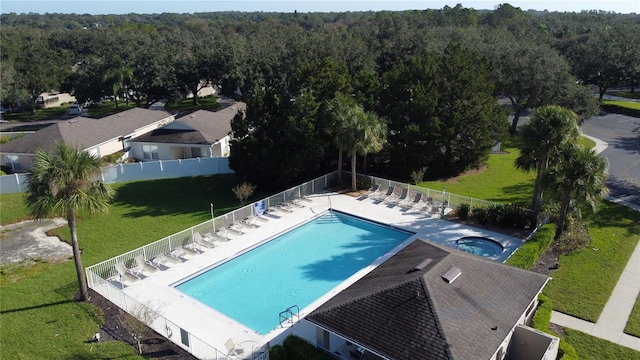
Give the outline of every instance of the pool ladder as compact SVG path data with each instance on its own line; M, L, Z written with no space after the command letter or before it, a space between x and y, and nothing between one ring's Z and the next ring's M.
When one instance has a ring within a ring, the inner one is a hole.
M279 313L279 317L280 325L281 327L285 327L285 324L289 324L289 326L291 326L296 322L299 321L299 307L296 305L292 305L283 311ZM296 319L294 323L294 315Z

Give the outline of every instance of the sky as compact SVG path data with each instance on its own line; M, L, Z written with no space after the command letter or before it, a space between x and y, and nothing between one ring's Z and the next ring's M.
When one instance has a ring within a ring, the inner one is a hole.
M121 14L136 13L140 14L167 13L187 13L229 11L251 12L255 11L270 12L335 12L358 11L405 10L441 9L446 5L453 7L460 2L465 8L484 9L494 9L499 3L508 3L523 10L529 9L568 12L579 12L583 10L600 10L621 13L633 13L640 14L640 0L557 0L553 1L543 0L523 0L499 1L474 0L468 1L461 0L453 1L425 0L420 1L390 0L385 1L371 0L346 0L341 1L331 0L283 0L279 1L265 0L187 0L183 1L133 0L128 1L114 0L69 0L65 1L19 0L0 0L0 13L44 13L107 14Z

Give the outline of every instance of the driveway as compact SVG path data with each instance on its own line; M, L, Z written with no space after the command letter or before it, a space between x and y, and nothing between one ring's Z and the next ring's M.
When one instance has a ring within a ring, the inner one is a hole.
M600 116L596 116L585 122L582 126L583 133L601 140L608 144L607 148L600 154L609 161L609 177L608 184L611 190L610 194L612 198L628 202L640 206L640 144L638 140L639 134L632 131L640 125L640 119L618 114L604 114Z

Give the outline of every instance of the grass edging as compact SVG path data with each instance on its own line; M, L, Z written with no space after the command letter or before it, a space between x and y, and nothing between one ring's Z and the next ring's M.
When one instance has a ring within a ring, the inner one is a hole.
M544 225L536 231L532 238L527 241L510 256L505 263L509 265L528 270L534 265L540 255L545 251L546 251L553 241L555 230L555 224L549 223Z

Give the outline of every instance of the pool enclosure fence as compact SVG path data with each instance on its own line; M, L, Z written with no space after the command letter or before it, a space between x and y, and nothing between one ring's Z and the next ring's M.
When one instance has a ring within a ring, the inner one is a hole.
M89 287L160 334L200 359L229 359L227 352L216 348L172 322L150 306L141 303L125 292L115 265L122 263L128 268L136 268L135 257L140 256L148 260L167 253L191 241L195 233L205 234L212 233L253 216L258 216L261 211L280 205L285 202L324 192L328 189L340 187L340 179L336 171L263 199L156 241L89 267L85 270ZM449 193L443 190L434 190L376 177L370 177L373 184L379 184L383 192L392 185L399 195L403 188L408 190L407 199L413 198L417 192L421 192L425 198L432 200L432 205L438 209L450 208L465 203L475 207L484 207L495 203ZM251 358L259 360L268 358L267 350L255 349Z

